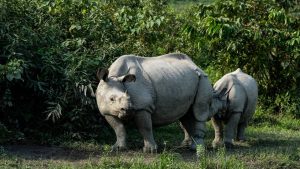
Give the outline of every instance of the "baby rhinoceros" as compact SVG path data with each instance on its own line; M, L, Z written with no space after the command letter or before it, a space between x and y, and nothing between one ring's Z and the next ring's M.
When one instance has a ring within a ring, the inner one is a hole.
M169 54L160 56L148 58L131 55L125 55L120 57L112 63L109 69L102 69L97 73L100 80L96 93L96 99L100 112L114 130L116 135L117 140L112 149L113 151L125 149L127 147L126 142L126 133L124 124L134 122L144 139L144 152L155 152L157 149L157 145L153 137L152 126L157 126L166 125L179 120L186 136L182 144L189 145L194 150L197 144L204 144L203 139L205 132L205 123L210 117L209 107L212 99L213 90L206 74L199 68L195 65L189 57L183 54Z
M245 141L245 129L249 121L253 115L255 111L258 95L258 90L256 81L249 75L242 72L242 70L238 68L236 71L229 73L225 75L215 83L214 88L214 92L213 101L211 107L211 111L214 115L212 118L212 122L215 132L215 136L214 140L212 144L214 148L215 147L223 145L223 124L224 126L224 142L226 148L233 148L233 138L241 141Z

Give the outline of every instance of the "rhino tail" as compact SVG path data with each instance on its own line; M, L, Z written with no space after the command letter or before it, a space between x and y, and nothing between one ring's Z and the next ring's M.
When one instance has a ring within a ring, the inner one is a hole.
M205 77L209 76L208 75L198 68L196 68L198 67L194 68L194 70L198 76L199 77L204 76Z

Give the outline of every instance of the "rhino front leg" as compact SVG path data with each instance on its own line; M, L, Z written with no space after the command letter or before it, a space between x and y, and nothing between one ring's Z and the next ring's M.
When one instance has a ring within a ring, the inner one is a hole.
M225 139L224 137L225 147L228 148L233 148L233 139L235 138L238 124L240 119L241 113L242 112L232 112L232 114L228 121L228 122L225 127Z
M117 118L113 116L105 116L105 118L112 128L114 129L116 136L117 141L116 142L112 147L112 151L121 151L127 149L126 142L126 131L124 126L122 122Z
M213 128L214 126L215 135L214 139L212 143L213 148L217 148L218 147L223 146L223 124L221 120L214 117L212 117L211 121L212 119Z
M137 112L135 116L135 122L139 131L143 137L144 139L144 143L143 152L149 152L154 153L152 152L157 152L157 145L154 139L152 129L152 122L151 115L149 112L145 111L139 111L141 112Z

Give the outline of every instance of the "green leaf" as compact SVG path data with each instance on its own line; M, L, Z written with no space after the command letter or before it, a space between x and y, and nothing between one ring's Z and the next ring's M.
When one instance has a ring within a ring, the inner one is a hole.
M14 78L15 77L11 74L7 74L6 77L9 81L12 81Z
M161 23L161 20L159 19L157 19L156 22L159 27Z

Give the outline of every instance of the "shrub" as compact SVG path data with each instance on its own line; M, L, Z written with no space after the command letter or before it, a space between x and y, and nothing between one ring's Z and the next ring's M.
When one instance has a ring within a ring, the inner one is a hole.
M100 67L107 67L120 55L133 53L148 56L166 53L174 48L156 48L159 46L175 44L167 34L174 31L174 27L168 24L172 22L165 10L166 2L150 0L140 1L109 1L97 2L90 0L3 0L0 4L2 14L0 18L0 30L1 34L0 59L1 63L0 68L0 98L1 122L9 129L15 129L26 133L32 137L42 137L36 131L46 131L55 135L67 132L77 138L96 137L103 124L93 96L97 83L95 72Z
M185 35L198 46L203 55L213 68L218 70L224 74L228 72L233 71L239 67L244 71L252 76L258 81L259 85L260 95L267 96L272 100L263 102L266 104L270 103L274 105L274 100L282 94L289 93L299 93L299 81L300 77L299 70L300 56L299 54L300 38L299 25L300 27L299 17L291 15L289 11L293 11L294 4L299 3L296 1L282 1L278 2L270 0L261 1L255 0L246 1L230 0L228 1L219 1L214 4L208 5L200 5L194 9L198 11L196 14L192 10L193 17L192 22L186 24L184 31ZM290 99L289 104L300 104L294 99ZM293 110L286 113L299 112L299 108ZM283 104L276 103L282 108ZM295 98L297 94L289 96Z
M96 79L94 75L98 67L106 65L115 57L119 55L118 50L114 50L118 46L113 44L114 29L111 25L111 19L108 12L104 12L106 6L101 6L90 1L80 1L80 3L73 1L65 1L55 0L53 1L5 0L0 2L2 11L0 28L1 34L1 51L0 55L1 63L0 72L1 76L0 87L0 99L4 104L0 104L1 116L1 121L10 128L15 128L22 131L31 132L37 129L41 131L53 132L58 135L61 132L75 132L81 135L89 135L88 131L99 130L101 119L95 105L95 99L91 96L96 84ZM109 41L112 45L105 45Z

